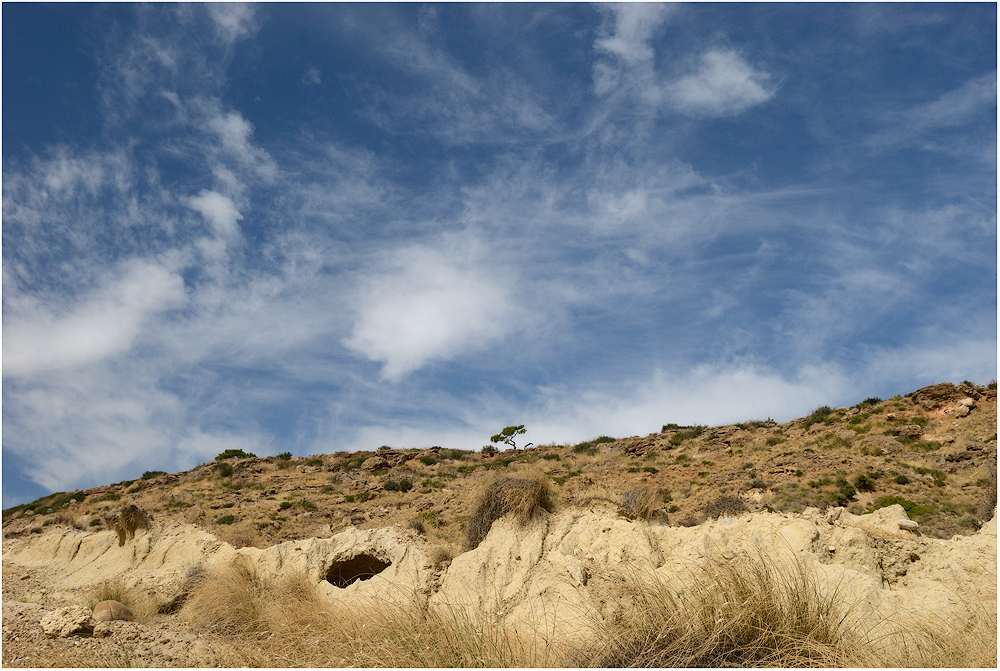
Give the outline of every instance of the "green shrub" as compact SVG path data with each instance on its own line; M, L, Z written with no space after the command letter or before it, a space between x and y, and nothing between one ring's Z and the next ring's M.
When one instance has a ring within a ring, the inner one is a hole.
M411 490L414 484L408 479L403 479L398 481L387 481L382 487L387 491L395 491L406 492Z
M861 408L870 405L877 405L883 401L881 398L872 396L874 397L869 397L859 403L854 407Z
M894 479L895 483L902 485L909 484L910 480L906 475L902 474L896 474Z
M318 457L314 458L311 458L306 461L306 465L312 467L323 467L324 463L323 459Z
M101 520L98 518L94 518L89 522L89 526L93 527L94 526L98 526L102 524Z
M281 502L279 507L283 510L286 510L291 508L294 504L290 501L285 501Z
M146 471L142 474L141 479L146 480L154 478L162 475L166 475L166 471Z
M541 458L545 460L551 460L560 461L561 459L560 455L552 453L542 454Z
M904 509L909 517L919 522L935 511L932 507L919 505L912 501L896 495L886 495L878 498L870 509L865 512L870 513L882 508L897 504L901 505Z
M306 510L310 511L314 511L318 509L316 505L310 501L302 498L299 505Z
M217 455L216 460L217 461L234 458L254 458L256 455L246 452L241 449L234 449L230 448Z
M874 491L875 487L875 479L869 474L860 474L855 480L854 485L858 491Z
M112 492L108 492L93 499L93 502L117 501L121 498L120 494Z
M642 468L642 471L647 472L645 473L655 474L659 472L657 468L651 466L647 466Z
M429 466L439 463L440 459L432 455L426 455L419 458L424 465Z
M849 483L844 476L839 476L835 483L839 490L833 495L833 502L840 507L855 499L857 492L854 486Z
M427 511L423 511L417 514L416 518L423 523L432 528L438 528L444 525L443 521L434 510Z
M365 457L357 457L346 460L341 466L342 470L345 472L350 472L360 467L365 461Z
M223 478L230 477L233 473L233 469L231 465L227 463L218 463L213 467L213 471L221 477Z
M527 524L539 510L553 511L553 504L547 483L540 479L526 478L500 477L487 484L478 499L466 527L467 542L470 549L476 548L487 535L494 521L506 515L512 515L522 524Z
M292 456L291 452L286 451L286 452L279 453L276 457L279 461L284 461L291 460Z
M809 428L814 424L832 419L833 409L825 405L814 410L806 419L803 428Z
M236 521L236 517L231 514L220 517L216 520L217 524L224 525L231 525Z

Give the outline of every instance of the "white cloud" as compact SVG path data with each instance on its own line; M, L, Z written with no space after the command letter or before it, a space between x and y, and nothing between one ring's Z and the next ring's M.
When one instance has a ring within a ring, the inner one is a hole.
M670 6L658 3L616 3L605 8L613 17L613 27L609 34L596 40L595 49L612 55L631 65L652 59L654 54L649 42L654 33L674 9Z
M970 79L958 87L942 94L935 99L906 109L881 112L888 120L884 129L868 139L868 144L876 149L919 142L923 148L935 148L945 151L955 151L955 141L949 141L937 146L926 142L922 139L936 131L962 127L971 122L983 119L983 115L997 106L997 72L993 72ZM966 152L972 148L959 147ZM995 156L995 147L991 155Z
M437 245L417 244L393 252L378 270L363 281L363 287L357 299L358 314L350 337L343 343L350 349L372 360L384 363L382 374L385 379L396 381L434 360L444 360L468 352L482 350L511 331L512 317L516 310L508 286L499 280L478 243L470 240L458 241L443 236Z
M322 79L320 70L315 66L309 66L301 79L304 84L318 86L322 84Z
M255 29L255 11L252 5L241 3L209 3L205 5L215 24L217 34L225 43L231 43Z
M237 222L243 218L231 199L217 192L203 189L198 195L187 199L190 207L201 214L211 225L216 235L224 239L231 239L239 235L239 228Z
M206 124L220 139L222 152L235 159L245 168L251 169L259 176L268 180L275 176L276 166L273 160L265 150L253 144L251 138L255 127L238 112L222 112L217 109L218 101L211 101L206 107Z
M774 94L776 89L769 74L755 69L734 51L715 49L703 54L695 71L668 84L664 89L665 101L683 113L694 116L710 116L717 117L733 115L769 100Z
M34 298L4 297L11 310L4 315L3 334L3 377L29 376L41 371L82 366L128 350L135 341L147 319L158 312L179 305L184 299L183 280L177 273L154 261L134 260L127 263L104 285L93 291L75 306L58 312Z

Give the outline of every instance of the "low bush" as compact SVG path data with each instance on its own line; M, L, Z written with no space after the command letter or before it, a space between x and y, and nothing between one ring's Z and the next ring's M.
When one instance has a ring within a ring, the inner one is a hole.
M822 422L825 423L832 421L833 409L824 405L814 410L806 419L802 427L807 429L814 424Z
M500 477L486 484L475 505L466 527L466 540L470 549L476 548L486 536L495 521L506 515L512 515L520 524L527 524L537 512L544 509L551 512L554 508L547 482L540 478L526 478Z
M230 477L233 473L233 468L230 464L226 463L217 463L213 468L213 472L222 478Z
M866 512L870 513L882 508L897 504L901 505L911 519L919 522L935 511L932 507L920 505L903 497L895 495L888 495L880 497L874 502L872 507Z
M723 496L718 498L704 508L704 513L711 518L716 518L724 516L734 516L750 512L744 501L736 497L730 496Z
M215 458L217 461L222 460L236 458L251 458L257 456L246 452L241 449L234 449L230 448L225 450Z
M383 488L387 491L392 491L409 492L413 487L413 483L408 479L402 479L398 481L388 481L384 483Z
M162 475L166 475L166 471L146 471L142 474L141 479L146 480L154 478Z
M870 492L875 490L875 478L870 474L860 474L855 478L854 485L857 490Z

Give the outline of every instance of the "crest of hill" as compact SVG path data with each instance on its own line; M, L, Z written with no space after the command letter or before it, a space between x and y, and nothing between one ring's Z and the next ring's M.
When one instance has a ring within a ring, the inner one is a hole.
M819 407L808 416L780 424L766 418L713 427L665 424L659 433L621 438L602 436L573 446L552 444L494 454L439 447L366 451L294 457L287 453L276 457L230 456L176 474L148 471L138 479L75 492L58 493L2 512L5 539L38 533L53 525L99 530L115 510L134 504L160 522L190 522L238 547L268 547L285 541L328 536L350 527L371 529L396 525L421 531L428 540L459 551L467 531L477 492L498 477L527 478L546 483L554 509L604 502L628 517L638 516L674 526L692 526L709 519L722 496L751 511L801 512L806 509L844 506L852 515L899 503L919 526L920 533L943 538L974 533L991 516L996 500L996 384L941 383L888 399L867 398L848 408Z

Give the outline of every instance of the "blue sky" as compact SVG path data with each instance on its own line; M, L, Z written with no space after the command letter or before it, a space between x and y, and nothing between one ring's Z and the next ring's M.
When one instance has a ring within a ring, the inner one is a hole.
M229 447L270 454L438 445L476 450L504 425L525 423L533 443L648 434L667 422L716 424L769 417L785 422L823 404L849 404L942 381L990 381L997 371L996 4L363 5L3 4L3 507L46 494L195 466Z

